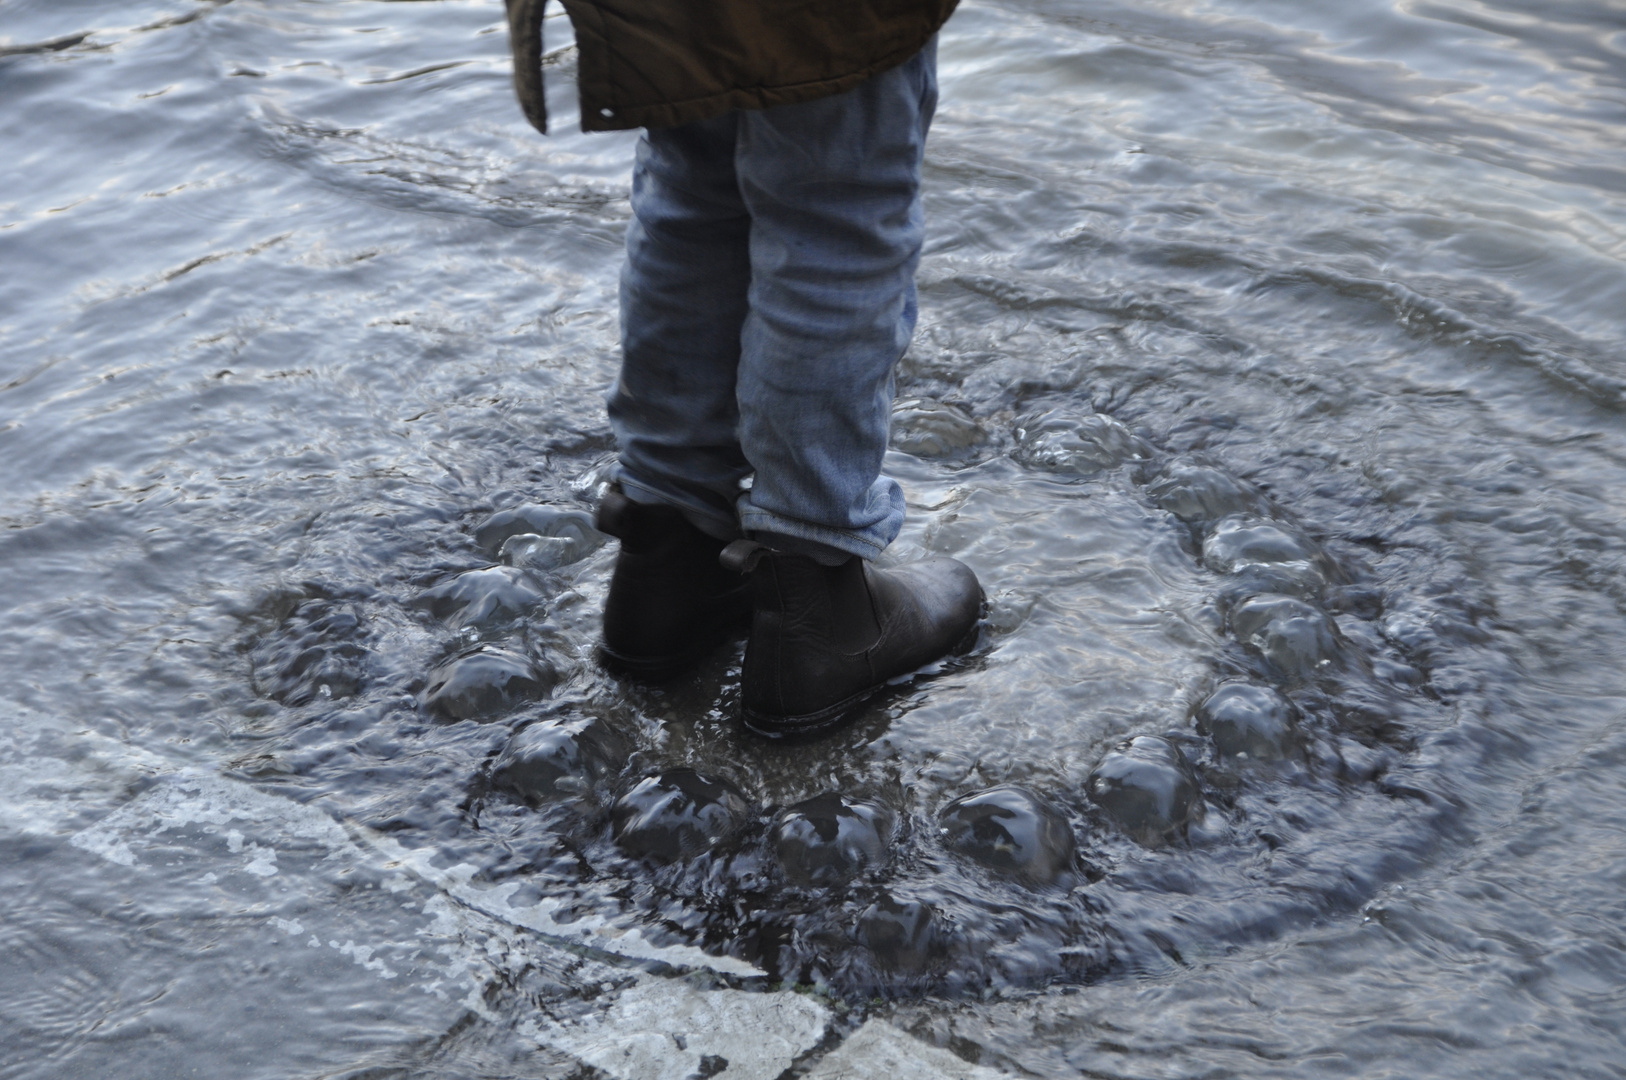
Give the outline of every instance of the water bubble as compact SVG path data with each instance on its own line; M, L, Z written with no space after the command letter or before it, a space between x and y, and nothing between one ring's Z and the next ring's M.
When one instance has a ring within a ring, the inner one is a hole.
M981 443L986 440L986 433L978 423L954 407L928 399L909 399L898 403L893 413L891 443L892 447L902 452L925 458L947 457Z
M1013 633L1031 618L1041 599L1040 594L1033 592L1012 590L988 597L988 608L985 621L992 632L1002 634Z
M835 793L823 793L785 810L774 827L773 840L776 854L788 877L798 885L826 886L840 884L864 870L883 865L895 820L890 810L865 802L848 802Z
M1196 717L1198 729L1213 739L1216 749L1225 757L1246 757L1263 762L1281 759L1292 737L1295 711L1291 703L1279 693L1271 688L1242 683L1232 683L1220 687L1202 703Z
M1211 467L1188 464L1177 464L1169 467L1161 478L1147 487L1147 494L1156 505L1188 523L1212 521L1234 514L1257 509L1262 501L1256 490L1244 482L1220 470Z
M1073 835L1066 817L1049 803L1021 787L1001 786L964 796L949 803L940 816L944 845L993 869L1012 872L1031 881L1049 882L1072 866L1075 851Z
M326 699L351 697L358 692L364 681L363 668L369 654L367 649L357 643L341 641L314 645L300 651L276 675L272 696L289 705L305 704L317 696Z
M431 711L452 719L468 719L492 715L523 701L540 698L551 690L558 677L551 666L535 664L524 656L490 646L480 646L462 654L431 672L423 703Z
M618 800L612 810L612 829L617 843L629 853L665 861L689 858L713 848L739 828L749 812L744 800L730 787L687 768L677 768L645 779Z
M530 724L513 737L492 768L491 785L534 805L560 795L578 795L589 789L593 783L614 772L627 755L626 744L601 720L590 716L565 719L549 719Z
M915 901L901 901L884 892L858 917L857 938L872 954L880 966L894 970L919 971L928 964L935 950L936 920L933 910L929 905Z
M1283 673L1296 676L1308 674L1331 659L1337 652L1337 635L1331 620L1323 611L1304 601L1284 596L1267 595L1253 598L1237 606L1229 613L1232 631L1240 642L1258 651L1266 660Z
M530 504L499 511L477 526L474 534L476 543L489 553L496 554L510 537L526 534L574 539L580 546L583 554L605 543L605 537L595 529L591 516L583 511L540 504Z
M1110 815L1131 838L1144 845L1155 846L1177 837L1201 808L1200 792L1190 766L1175 744L1164 738L1143 735L1127 740L1105 755L1089 777L1087 788L1090 797Z
M1303 562L1260 564L1245 565L1224 579L1216 595L1216 602L1221 610L1227 612L1256 597L1268 594L1282 595L1313 602L1322 596L1326 581L1319 567L1313 563Z
M358 693L365 684L371 653L361 642L365 632L360 617L349 606L323 596L304 599L288 613L276 630L254 643L251 653L256 681L267 696L289 706L301 706L317 699L328 700L348 698Z
M1218 522L1203 542L1203 560L1209 567L1223 573L1231 573L1249 565L1292 564L1308 564L1317 554L1309 542L1274 523L1249 516L1235 515Z
M584 557L592 549L577 537L547 536L531 533L513 535L504 541L499 551L499 559L508 566L532 571L549 572L559 569Z
M417 600L417 605L428 610L437 617L450 620L459 627L476 627L511 620L527 614L544 602L544 595L522 571L504 566L468 571L425 591Z
M1053 410L1023 419L1016 428L1018 447L1013 456L1023 464L1035 469L1084 475L1092 474L1147 455L1147 448L1122 423L1106 415L1092 414L1079 417L1066 410Z

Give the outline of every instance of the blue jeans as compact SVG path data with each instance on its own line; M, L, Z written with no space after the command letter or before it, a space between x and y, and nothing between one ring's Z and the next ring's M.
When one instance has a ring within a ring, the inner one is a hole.
M744 533L873 558L898 535L905 512L899 485L880 473L889 433L894 369L913 333L917 311L914 279L923 237L920 175L924 146L937 98L935 41L914 58L847 93L806 103L732 113L692 124L648 131L638 145L621 298L622 372L607 405L620 450L618 478L630 499L678 506L700 527L721 538Z

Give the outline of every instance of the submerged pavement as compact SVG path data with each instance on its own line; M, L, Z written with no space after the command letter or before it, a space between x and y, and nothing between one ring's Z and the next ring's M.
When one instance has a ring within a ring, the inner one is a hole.
M772 1080L796 1064L812 1077L981 1078L1002 1075L920 1042L877 1019L844 1034L838 1015L816 997L790 990L764 990L763 971L685 946L648 944L638 930L556 922L557 900L513 903L516 886L480 887L466 865L438 866L434 851L408 849L367 829L343 825L319 810L218 776L162 776L132 801L70 838L69 845L82 855L101 859L110 894L147 898L104 914L125 925L215 927L209 949L221 968L214 978L193 974L227 997L245 950L257 958L254 993L223 1014L218 999L208 1008L211 1032L190 1032L185 1041L190 1062L253 1076L254 1063L237 1058L233 1044L294 1036L301 1012L335 1008L342 999L429 1026L454 1029L467 1014L494 1019L482 1000L487 985L507 972L532 980L535 1014L514 1029L560 1068L571 1059L623 1080L687 1080L696 1076ZM137 880L160 874L162 887ZM357 988L372 979L389 985Z

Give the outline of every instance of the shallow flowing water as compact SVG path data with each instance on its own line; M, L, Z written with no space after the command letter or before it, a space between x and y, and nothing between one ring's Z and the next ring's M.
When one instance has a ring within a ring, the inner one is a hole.
M616 370L615 289L634 136L575 131L569 25L549 18L551 138L530 132L512 99L499 3L0 1L0 665L0 1075L8 1077L939 1076L1626 1076L1626 267L1626 8L1614 0L1098 0L968 0L941 37L943 103L930 145L921 329L902 367L890 470L906 485L912 517L888 559L946 552L976 568L991 603L973 651L878 698L849 730L800 747L765 746L734 727L739 651L721 651L694 679L658 691L614 681L591 662L612 547L585 526L613 451L600 399Z

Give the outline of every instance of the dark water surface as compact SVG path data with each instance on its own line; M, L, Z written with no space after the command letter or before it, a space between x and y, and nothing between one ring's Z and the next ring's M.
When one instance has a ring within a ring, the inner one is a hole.
M942 36L943 105L930 147L921 330L901 370L891 470L907 487L912 517L889 558L950 553L978 570L991 610L974 654L891 692L848 730L811 746L768 747L736 731L737 651L666 691L618 684L590 660L613 546L582 527L613 451L600 399L616 368L615 293L633 137L576 131L568 25L548 20L554 137L535 137L509 97L505 34L496 2L0 2L0 1032L0 1077L889 1076L996 1076L1626 1076L1626 6L1615 0L969 0Z

